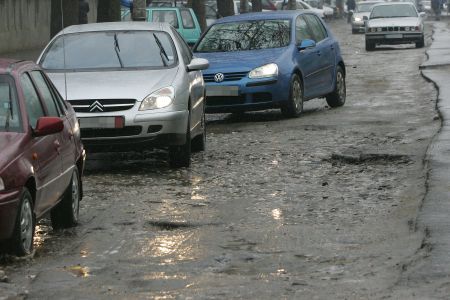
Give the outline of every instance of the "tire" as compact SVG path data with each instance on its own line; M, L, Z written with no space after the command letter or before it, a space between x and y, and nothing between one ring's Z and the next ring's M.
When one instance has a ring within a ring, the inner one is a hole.
M345 104L346 98L346 90L345 75L342 68L339 66L337 66L335 83L335 87L334 91L326 96L326 100L329 106L333 108L342 106Z
M303 111L303 104L304 100L303 91L303 86L301 81L299 75L293 74L291 78L290 91L288 103L282 106L281 109L282 114L287 117L298 117Z
M375 47L374 43L371 42L367 40L366 39L365 44L366 51L372 51L376 48Z
M191 144L190 121L190 112L189 114L188 123L186 133L186 140L185 144L181 145L171 146L169 148L169 164L171 168L176 168L189 167L191 160Z
M416 48L423 48L425 44L424 37L422 36L420 41L416 42L415 44Z
M205 151L206 147L206 126L205 113L203 112L201 121L202 133L194 138L191 143L191 152L200 152Z
M33 200L31 195L27 188L24 188L21 197L20 202L12 238L11 239L11 249L12 253L18 256L23 256L31 254L33 249L33 241L35 229L35 220L33 210Z
M79 214L79 203L81 199L81 182L79 174L78 168L75 168L73 173L71 179L70 183L63 195L62 199L51 211L51 221L53 229L57 230L58 229L68 228L76 226L78 224Z

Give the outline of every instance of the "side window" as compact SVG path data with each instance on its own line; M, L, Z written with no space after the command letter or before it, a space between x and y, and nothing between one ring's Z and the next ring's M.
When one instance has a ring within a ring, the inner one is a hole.
M314 40L313 34L311 33L310 29L307 24L303 16L298 16L296 22L296 42L297 44L301 42L302 40L307 39L312 39Z
M44 111L42 105L40 101L37 93L28 74L23 74L20 78L24 96L25 104L28 116L30 126L34 129L39 118L44 116Z
M48 115L54 117L58 117L62 114L60 114L60 109L55 102L54 96L48 86L41 72L37 71L33 71L32 70L31 75L36 85L38 90L39 90L48 111Z
M192 51L191 51L189 47L179 33L175 30L173 30L173 34L175 35L176 39L181 47L181 53L183 57L183 62L184 60L185 64L189 64L191 61L193 57Z
M191 14L190 10L186 9L182 9L180 10L183 27L186 29L194 29L195 27L194 19L193 18Z
M163 22L168 23L175 28L179 28L178 20L176 11L174 10L154 10L152 13L152 21L155 22Z
M310 27L314 37L314 39L317 43L323 40L327 37L326 31L321 22L316 16L312 15L305 15L305 18Z

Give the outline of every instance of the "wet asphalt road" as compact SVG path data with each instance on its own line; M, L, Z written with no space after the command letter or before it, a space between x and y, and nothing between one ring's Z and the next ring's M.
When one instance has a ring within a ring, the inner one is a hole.
M192 168L175 171L168 168L165 153L89 155L84 179L85 195L81 207L81 225L74 229L54 233L46 220L39 223L35 242L36 252L33 258L20 260L8 257L2 259L1 265L11 282L0 286L6 296L19 293L28 299L170 299L174 298L211 299L333 299L389 298L415 253L420 250L425 234L416 228L416 217L426 190L427 167L423 161L426 150L440 123L435 108L436 90L421 77L418 67L425 58L425 50L404 46L383 48L368 54L364 49L364 35L353 35L345 21L332 21L331 26L340 41L347 68L347 104L342 108L330 109L322 99L306 103L304 115L297 119L284 119L276 110L238 115L208 115L207 152L194 155Z

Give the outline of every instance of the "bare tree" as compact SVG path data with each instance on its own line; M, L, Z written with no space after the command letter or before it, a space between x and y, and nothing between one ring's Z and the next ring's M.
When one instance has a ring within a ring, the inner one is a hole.
M217 0L218 13L219 15L224 17L229 16L231 16L235 14L234 7L234 1L232 0Z
M262 1L260 0L252 0L252 11L255 12L261 12L262 10Z
M121 20L120 1L121 0L98 0L97 13L97 22L108 22L119 21Z
M247 0L240 0L240 13L246 13L248 12L248 8L249 4L248 6L249 1Z
M50 37L54 36L60 31L67 26L74 25L79 23L79 0L51 0L51 12ZM62 23L64 19L64 24Z
M205 31L206 27L207 27L206 20L205 5L204 0L189 0L188 2L188 6L193 8L199 23L202 31Z

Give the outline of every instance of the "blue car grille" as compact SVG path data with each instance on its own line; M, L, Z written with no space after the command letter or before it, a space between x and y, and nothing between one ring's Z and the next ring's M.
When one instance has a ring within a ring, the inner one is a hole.
M223 81L238 81L247 76L248 72L235 72L231 73L221 73L225 76L224 77ZM218 73L210 74L204 74L203 77L205 82L215 82L215 78L214 80L216 74L220 73L219 71Z

